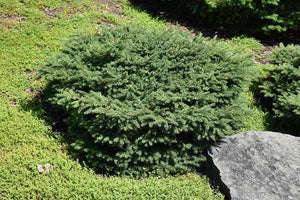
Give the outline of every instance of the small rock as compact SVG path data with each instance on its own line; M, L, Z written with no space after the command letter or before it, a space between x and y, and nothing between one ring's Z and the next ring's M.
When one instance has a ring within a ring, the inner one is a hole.
M46 164L45 164L44 168L45 172L49 172L51 169L51 171L54 170L54 166L53 166L48 163Z
M37 168L39 173L43 173L44 171L43 167L41 166L43 165L37 165Z
M54 170L55 167L48 163L44 165L44 169L42 166L43 165L37 165L37 170L38 168L39 173L49 173L49 172Z

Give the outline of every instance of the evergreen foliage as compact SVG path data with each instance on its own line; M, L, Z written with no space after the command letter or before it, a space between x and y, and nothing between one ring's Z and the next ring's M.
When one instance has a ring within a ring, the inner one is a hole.
M274 49L271 55L270 55L272 63L275 64L286 64L299 65L300 61L300 46L296 45L289 45L285 46L281 43L279 46L279 48Z
M292 45L286 46L280 45L280 48L274 50L271 56L273 64L278 64L274 69L268 70L268 75L261 79L259 89L262 97L261 102L262 100L264 106L271 111L272 115L277 122L277 123L281 128L291 132L292 134L300 135L300 131L299 127L300 121L300 47Z
M147 29L137 26L125 26L112 29L104 28L100 34L92 35L78 36L70 40L61 52L54 56L45 64L41 68L41 74L49 83L45 91L45 99L50 103L52 108L60 111L67 115L68 135L71 139L73 148L84 155L87 162L93 167L106 173L140 176L151 174L161 175L192 171L204 160L203 151L209 143L243 126L243 116L246 110L245 101L241 96L252 76L252 62L249 55L242 54L215 40L208 40L201 36L191 37L190 33L172 30L152 29Z
M225 25L251 32L262 32L268 34L275 32L283 32L289 29L299 30L300 26L300 2L291 0L228 0L224 1L216 0L160 0L162 1L168 1L171 7L177 6L178 10L185 10L179 7L185 7L190 13L198 14L211 22L224 26Z

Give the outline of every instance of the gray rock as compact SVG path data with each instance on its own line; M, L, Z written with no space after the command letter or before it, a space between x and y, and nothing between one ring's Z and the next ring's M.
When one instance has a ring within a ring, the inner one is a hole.
M37 165L37 168L39 173L43 173L44 171L43 167L41 166L43 165Z
M44 169L42 165L37 165L38 172L40 173L44 173L48 174L49 172L54 170L55 167L48 163L44 165Z
M212 146L208 151L208 161L206 167L208 176L218 185L220 189L225 195L226 199L241 200L300 200L300 137L295 137L290 135L272 132L254 131L249 131L230 136L221 140Z

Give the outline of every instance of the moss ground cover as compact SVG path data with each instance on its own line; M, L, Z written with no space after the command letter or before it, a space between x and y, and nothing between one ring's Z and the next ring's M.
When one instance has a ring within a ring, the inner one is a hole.
M71 35L83 32L96 32L102 24L113 25L133 22L149 26L164 26L164 22L152 19L144 13L127 6L125 1L113 2L120 4L119 9L113 9L106 1L70 0L66 1L54 0L49 1L37 0L26 0L22 1L12 0L0 0L0 118L0 199L223 199L222 195L214 191L210 186L207 179L198 176L194 174L163 178L150 178L138 180L121 177L107 177L99 176L87 168L81 165L69 155L65 144L57 138L57 134L51 130L51 125L45 122L45 114L38 100L32 101L44 83L35 80L35 65L43 60L50 53L57 51L67 38ZM36 168L36 164L45 164L49 163L55 166L55 170L48 174L39 174Z

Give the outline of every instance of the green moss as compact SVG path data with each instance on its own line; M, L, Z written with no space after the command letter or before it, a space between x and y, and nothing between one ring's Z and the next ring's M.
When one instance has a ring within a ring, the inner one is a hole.
M236 45L241 48L245 50L259 51L263 49L263 45L256 39L252 37L240 36L236 37L233 37L229 42L230 44L235 45Z

